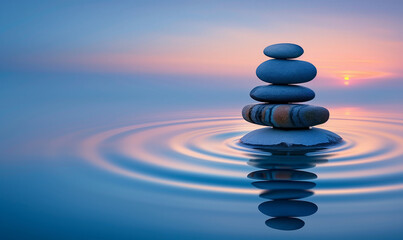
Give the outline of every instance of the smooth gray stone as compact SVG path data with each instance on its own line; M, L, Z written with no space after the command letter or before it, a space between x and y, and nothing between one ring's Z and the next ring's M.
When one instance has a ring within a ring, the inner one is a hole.
M317 128L313 128L305 130L287 130L265 127L253 131L247 134L240 139L241 143L258 147L261 146L263 147L266 146L289 149L292 148L302 148L306 149L320 147L324 147L336 144L342 141L341 137L334 133L323 129Z
M318 209L317 205L313 203L305 201L297 200L276 200L272 201L267 201L259 205L258 209L264 214L273 217L295 217L308 216L314 214Z
M242 111L242 115L245 120L249 122L261 125L268 126L272 126L278 128L293 129L297 129L308 128L316 125L325 123L329 118L329 111L325 108L317 106L308 105L300 104L252 104L244 107Z
M269 57L280 59L284 59L295 58L300 57L304 52L304 50L298 45L290 43L281 43L277 44L274 44L269 46L264 49L264 54Z
M263 81L270 83L277 84L291 84L304 83L310 81L316 77L317 71L314 65L310 63L305 61L295 60L287 60L273 59L264 62L257 67L256 73L257 77Z
M315 92L310 89L305 87L292 85L265 85L263 86L258 86L251 90L250 95L254 100L263 102L278 103L301 102L312 100L315 96Z
M274 229L288 231L297 230L301 228L305 225L304 221L298 218L284 217L275 217L277 218L273 218L266 220L265 224L269 227L273 228Z

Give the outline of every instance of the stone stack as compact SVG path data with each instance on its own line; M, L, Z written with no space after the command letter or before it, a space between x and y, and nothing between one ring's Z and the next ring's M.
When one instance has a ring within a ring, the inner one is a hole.
M315 93L311 89L293 84L305 83L313 80L317 73L315 66L308 62L293 59L301 56L305 52L299 45L288 43L282 43L269 46L264 49L264 55L275 59L268 60L259 65L255 73L259 79L270 84L256 87L249 94L254 100L264 102L260 104L253 104L245 106L242 111L242 116L246 121L260 125L269 126L276 130L307 130L316 125L325 123L329 118L329 112L326 108L315 106L297 103L311 100L315 97ZM334 143L342 140L338 135L322 129L318 129L314 131L306 131L293 134L290 137L283 135L287 140L280 142L271 140L267 142L267 137L276 137L280 132L263 130L244 136L240 141L247 144L268 145L274 145L284 143L287 145L312 145ZM310 139L310 143L304 144L304 141L311 137L315 139Z

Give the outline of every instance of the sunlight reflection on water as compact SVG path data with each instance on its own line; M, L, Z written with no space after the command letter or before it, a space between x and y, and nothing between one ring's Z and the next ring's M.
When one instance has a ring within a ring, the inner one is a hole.
M135 118L136 124L128 120L123 123L114 122L109 125L95 124L52 140L46 139L46 151L35 158L31 154L26 162L8 161L9 167L2 169L2 176L5 180L0 183L9 193L3 197L2 210L6 216L18 216L10 220L15 226L34 226L47 236L45 225L55 224L54 230L70 232L64 239L75 238L77 229L85 225L85 232L108 234L112 236L126 234L127 239L147 239L150 231L167 234L166 240L174 238L179 234L185 239L204 234L200 239L223 239L223 235L232 239L245 239L249 236L254 239L319 239L326 233L332 239L338 239L341 231L346 239L356 239L365 233L369 236L384 236L385 231L390 231L386 238L393 239L401 233L401 216L403 193L403 149L403 115L366 111L358 108L331 109L331 120L320 127L338 133L345 141L330 148L306 152L278 152L247 147L239 143L239 139L246 133L260 127L244 121L237 110L173 113L158 116L165 121L157 121L153 115L148 116L155 122ZM27 223L24 219L31 215L35 221ZM298 231L278 231L270 228ZM15 205L16 201L24 204ZM113 222L118 225L110 227Z
M98 167L111 173L143 181L200 191L208 191L232 194L257 194L259 190L241 184L250 167L245 164L253 155L261 155L268 154L258 150L245 147L239 144L238 140L246 133L259 127L245 122L238 116L210 117L148 123L123 127L101 132L90 136L80 143L79 148L80 155ZM400 160L403 153L402 143L403 120L394 118L388 119L377 117L372 113L355 111L355 115L346 115L344 109L333 111L332 119L323 127L338 134L343 137L344 142L332 148L322 150L312 154L326 156L329 162L317 164L318 182L324 183L315 189L315 195L322 195L375 194L381 192L403 190L403 182L395 176L403 172L403 165ZM372 181L381 177L383 181ZM340 184L341 177L345 184Z

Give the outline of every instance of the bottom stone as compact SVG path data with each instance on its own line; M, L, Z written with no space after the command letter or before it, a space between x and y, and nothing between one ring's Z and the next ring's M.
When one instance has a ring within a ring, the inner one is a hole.
M267 147L290 148L307 148L324 147L338 143L342 141L342 138L338 135L330 131L318 128L314 128L303 130L288 130L267 127L259 129L250 132L241 138L241 143L254 146L261 147Z

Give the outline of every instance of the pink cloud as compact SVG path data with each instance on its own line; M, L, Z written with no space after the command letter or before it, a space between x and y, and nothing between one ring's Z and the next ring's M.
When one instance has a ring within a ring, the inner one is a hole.
M403 48L403 43L390 41L379 36L371 38L365 38L359 33L349 31L347 36L343 29L302 28L296 23L294 29L277 34L266 31L262 31L238 28L234 29L217 27L195 35L175 36L166 35L154 41L150 45L136 46L124 53L105 52L91 53L68 53L51 55L36 56L24 61L32 61L38 66L42 65L60 69L68 69L88 71L137 73L201 75L216 76L234 76L238 78L255 78L255 69L262 62L268 59L262 53L265 46L280 42L294 42L299 44L306 50L301 59L311 62L318 68L318 79L327 79L321 81L315 80L315 85L337 87L344 87L344 77L349 77L350 86L355 86L375 81L384 81L391 77L401 76L400 56Z

